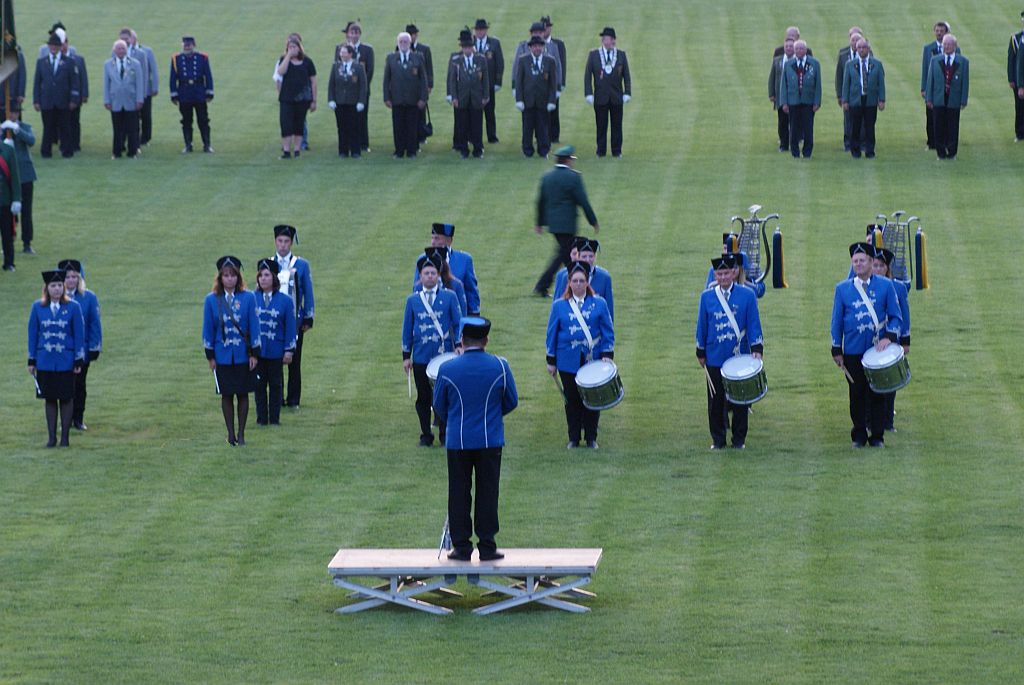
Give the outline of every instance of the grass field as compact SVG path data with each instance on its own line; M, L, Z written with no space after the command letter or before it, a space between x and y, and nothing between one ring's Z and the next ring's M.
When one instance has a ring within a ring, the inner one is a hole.
M350 4L54 2L18 2L17 34L31 56L57 17L89 64L94 96L83 112L83 153L72 160L37 160L35 257L17 254L17 272L0 276L0 350L0 682L609 682L859 682L1016 683L1024 679L1022 422L1021 307L1018 285L1023 146L1013 144L1012 103L1004 77L1006 44L1020 8L1010 3L681 2L508 4L358 2ZM325 108L309 117L312 152L289 164L276 160L277 107L269 74L287 31L298 30L321 71L348 18L360 17L380 63L396 32L412 19L440 65L462 26L484 15L509 53L543 9L569 47L569 86L562 100L563 140L580 148L580 167L602 226L600 261L615 277L617 350L627 400L601 418L601 451L566 453L561 403L543 369L544 304L527 295L552 246L530 232L535 183L551 163L518 154L519 122L507 87L498 95L499 137L482 161L463 161L447 150L452 121L438 90L433 96L435 136L415 163L390 159L390 124L374 77L370 155L357 162L336 158L333 118ZM506 547L601 546L605 551L586 616L533 607L481 618L466 611L484 601L472 585L443 620L390 607L348 617L331 613L347 601L325 572L338 547L426 547L436 543L446 503L444 452L416 448L417 423L400 364L400 322L412 264L437 219L457 224L456 246L474 254L494 351L511 360L521 405L507 420L499 544ZM272 225L284 221L299 227L297 251L312 261L317 300L316 326L305 340L303 407L274 430L250 428L246 449L229 449L200 343L201 305L220 255L234 253L250 264L272 251ZM876 214L899 209L921 216L928 238L931 291L912 292L914 381L897 398L897 428L884 450L850 450L845 384L827 354L832 285L848 271L847 249ZM703 375L692 354L698 292L728 219L755 202L782 215L789 286L761 300L770 394L755 407L746 452L709 453ZM878 123L878 159L854 161L841 152L841 112L826 90L813 161L778 154L765 85L771 51L794 22L830 74L849 25L862 25L885 65L890 100ZM71 450L44 450L45 423L25 369L25 320L43 270L65 256L80 258L103 307L104 353L89 375L88 434L73 434ZM165 69L182 33L192 33L211 55L218 95L211 107L215 155L182 156L180 131L163 82L155 108L154 141L135 162L109 160L110 124L99 97L101 65L120 25L134 26ZM971 65L972 85L957 162L939 163L925 148L918 85L921 48L937 18L949 20ZM593 116L581 97L582 60L604 25L615 26L634 73L634 100L626 107L624 159L593 157Z

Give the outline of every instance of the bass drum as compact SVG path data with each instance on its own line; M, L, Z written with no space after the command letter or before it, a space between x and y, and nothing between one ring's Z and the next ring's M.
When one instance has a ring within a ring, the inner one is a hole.
M727 360L721 368L722 382L727 400L733 404L750 405L765 397L768 390L768 385L762 361L750 355L738 355Z
M442 364L459 356L454 352L445 352L433 357L427 365L426 370L426 374L430 383L431 387L433 387L439 374L439 371Z
M612 361L605 359L587 363L580 368L575 379L583 405L590 410L599 411L613 408L621 402L624 396L624 389L616 366Z
M873 346L862 356L862 365L871 389L877 393L885 394L894 392L906 386L911 380L909 365L901 345L892 343L879 353Z

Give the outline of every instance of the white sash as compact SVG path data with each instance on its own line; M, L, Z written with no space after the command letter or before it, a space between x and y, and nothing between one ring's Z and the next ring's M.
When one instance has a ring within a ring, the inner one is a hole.
M288 268L280 269L278 274L280 285L280 291L295 300L294 278L296 274L294 267L297 257L293 254L288 262ZM296 300L295 305L297 310L298 304Z
M853 279L853 283L867 309L875 328L875 334L873 337L873 342L877 343L879 336L879 332L881 328L881 324L875 312L874 306L868 297L859 279L856 275Z
M574 298L570 297L568 301L572 310L576 317L586 338L591 358L593 358L594 341L590 331Z
M444 353L444 342L447 337L447 333L443 329L439 322L438 318L432 307L429 303L424 290L419 291L419 297L432 321L435 329L441 339L439 349L439 353Z
M740 343L746 332L741 332L739 327L721 287L716 285L715 292L720 303L737 338L737 343L734 349L734 355L740 354Z

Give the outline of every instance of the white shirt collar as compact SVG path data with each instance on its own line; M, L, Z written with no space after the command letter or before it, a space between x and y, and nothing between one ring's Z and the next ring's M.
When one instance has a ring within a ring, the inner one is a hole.
M286 262L290 262L292 258L292 251L288 251L290 252L283 256L278 253L275 253L278 262L284 261Z

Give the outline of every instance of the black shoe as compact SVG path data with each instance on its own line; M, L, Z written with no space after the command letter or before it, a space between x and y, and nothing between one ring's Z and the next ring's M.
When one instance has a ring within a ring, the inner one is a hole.
M718 444L720 443L713 443L710 448L713 451L724 450L726 446L724 443Z
M357 159L361 157L361 155L359 152L355 152L350 155L352 159Z
M259 426L264 426L268 424L268 420L263 420L257 419L256 424Z
M31 246L27 245L26 244L23 248L22 252L25 254L35 254L34 250Z
M851 151L850 151L853 158L860 158L862 153L858 150L853 150Z
M227 439L227 443L231 446L233 447L237 445L237 440L229 436Z
M48 441L45 445L46 448L52 448L56 447L57 442L55 438L49 440Z
M69 446L69 441L67 440L61 440L58 445L59 448L68 448Z
M308 143L303 142L300 146L300 149L305 151L309 151L310 149Z
M472 551L464 551L454 550L448 553L447 558L454 561L470 561L472 556Z
M587 440L586 443L587 448L594 449L599 449L599 446L596 440Z
M15 271L15 266L12 264L8 265L4 265L2 270L11 272Z
M236 442L237 447L238 446L245 446L246 444L244 437L239 436Z
M186 154L194 152L193 151L193 146L191 143L187 143L189 144L186 144L182 151L182 154Z
M488 143L493 144L499 143L500 142L498 138L494 137L495 138L488 138Z
M579 441L575 440L570 440L567 444L567 449L575 449L579 447Z
M460 151L460 157L463 159L468 159L469 155L469 153L465 151Z
M483 157L485 153L481 150L482 151L474 151L472 155L474 159L479 159Z
M412 159L417 157L417 152L407 153L407 158Z
M395 159L402 159L404 156L404 154L395 152L392 156Z
M347 158L349 157L349 153L345 152L339 152L339 157L343 158Z
M86 425L82 421L72 422L72 427L80 431L87 431L88 429Z
M858 449L863 448L868 444L864 441L858 441L856 440L852 442L852 444L853 448Z
M296 158L300 157L300 152L301 151L297 150L293 152L293 157ZM307 150L309 149L307 148L306 148Z
M869 159L872 159L876 156L874 152L867 152L866 154L865 152L865 157Z
M504 558L506 556L504 554L496 550L486 552L478 549L478 555L480 561L494 561L499 560Z
M547 290L539 288L534 288L532 294L537 297L544 298L549 298L549 294Z
M431 447L433 444L433 435L429 436L421 436L419 443L419 447Z
M283 151L280 157L280 159L291 159L292 155L290 151Z
M736 449L741 450L745 449L745 443L732 443L732 448Z
M203 152L209 154L210 154L214 153L214 149L209 145L204 145L203 148Z
M880 438L874 438L869 440L870 447L875 448L884 448L884 439Z

